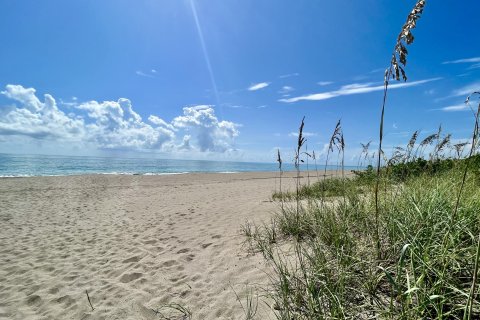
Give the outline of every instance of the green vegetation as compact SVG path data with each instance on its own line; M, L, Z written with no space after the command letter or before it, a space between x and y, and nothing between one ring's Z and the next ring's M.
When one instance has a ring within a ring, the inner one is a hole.
M442 127L417 144L419 132L415 131L405 147L395 147L389 159L382 147L384 118L389 82L402 79L406 81L407 46L413 42L412 32L424 10L425 0L417 0L398 37L384 80L384 94L381 111L378 150L370 156L368 149L371 143L363 144L358 165L376 158L376 168L369 165L366 170L355 171L353 177L345 178L343 169L345 144L342 127L339 120L331 137L326 156L325 169L331 153L336 149L342 169L341 177L327 179L323 178L312 184L302 185L300 175L301 156L317 158L301 150L306 140L302 136L304 119L300 127L295 159L297 176L295 192L281 190L282 162L279 151L280 191L273 194L272 199L279 202L279 211L275 214L271 223L259 227L248 222L243 228L251 249L262 253L273 269L272 286L269 297L278 319L480 319L480 297L478 279L480 252L480 156L475 154L478 147L480 102L477 108L471 108L475 118L471 141L452 144L450 134L442 135ZM480 92L474 92L465 102L469 105L472 96L480 96ZM467 156L463 157L464 151L468 146Z
M463 319L467 309L467 305L471 304L471 320L480 317L480 302L478 298L478 288L472 288L472 282L479 266L474 264L478 258L478 235L480 231L480 181L473 171L467 175L457 215L452 216L466 160L450 160L432 161L430 165L424 165L424 160L391 167L380 182L380 213L378 217L380 242L380 259L377 258L375 234L375 206L373 169L361 172L351 179L332 178L309 186L302 186L299 194L310 201L298 201L300 210L296 211L297 202L284 202L283 206L270 225L259 227L250 224L244 228L253 248L262 253L274 269L272 297L279 319L383 318L390 319ZM278 195L276 199L283 201L295 198ZM468 161L478 164L480 157L476 156ZM322 199L322 189L326 194Z
M273 268L271 297L278 319L480 319L480 307L478 276L480 249L480 156L475 154L478 146L478 128L479 102L475 117L475 124L470 144L464 142L454 145L450 144L450 135L441 136L441 126L437 133L427 137L416 146L419 132L415 132L405 148L396 147L389 160L381 149L384 165L376 170L371 166L364 170L353 171L353 177L345 178L342 167L342 177L317 179L313 184L301 185L300 172L301 155L311 156L301 150L304 141L299 141L296 160L297 178L295 191L281 191L281 158L279 153L280 191L273 194L272 199L279 202L279 211L274 216L271 223L259 227L248 222L243 228L252 249L261 253ZM328 154L336 147L343 163L344 142L340 122L338 122L328 149ZM368 159L368 148L364 147L359 159ZM470 149L466 158L462 158L463 148L468 145ZM422 158L426 148L431 150L428 159ZM298 137L302 137L303 119Z

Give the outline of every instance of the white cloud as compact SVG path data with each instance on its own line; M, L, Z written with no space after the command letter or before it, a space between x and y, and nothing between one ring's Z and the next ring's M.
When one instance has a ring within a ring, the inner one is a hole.
M55 99L51 95L45 94L43 102L38 99L33 88L25 88L19 85L7 85L5 90L0 93L17 103L13 106L0 108L0 135L21 135L39 139L44 138L53 138L61 140L75 140L85 134L85 128L83 119L74 117L70 117L58 109Z
M171 142L175 136L173 130L167 128L163 125L158 125L162 120L154 116L158 121L157 126L153 126L143 122L142 117L133 110L130 100L121 97L118 101L105 101L103 102L91 101L79 104L76 108L86 111L90 121L86 126L88 133L86 140L92 142L98 147L106 149L156 149L160 150L165 144Z
M293 87L289 86L284 86L277 92L281 94L286 94L290 92L296 90Z
M155 74L157 73L155 69L153 69L148 73L149 72L144 72L140 70L137 70L135 73L139 76L153 78L155 78Z
M325 100L341 96L357 94L361 94L384 90L384 85L378 85L374 86L370 83L360 84L356 83L352 84L343 86L338 90L331 91L301 96L285 99L281 99L278 101L282 102L291 103L305 100L308 101L314 101ZM402 83L395 83L389 85L389 89L401 88L415 86L429 82L434 81L441 79L442 78L432 78L418 81Z
M16 136L20 142L27 138L52 142L73 142L79 147L90 145L95 148L104 149L167 151L185 150L214 151L223 152L232 150L233 140L238 134L238 125L228 121L220 121L216 118L213 108L209 106L201 106L187 107L183 109L183 115L177 117L170 123L155 115L150 115L148 119L149 123L144 122L142 118L133 108L130 100L121 97L118 101L90 101L72 104L69 108L73 111L66 114L58 108L54 98L47 93L44 97L44 101L39 101L34 88L25 88L20 85L7 85L5 90L0 93L14 101L14 105L0 106L0 136ZM182 130L193 133L184 135L181 144L176 144L176 133ZM191 136L198 142L198 146L191 145L190 140Z
M270 83L268 82L262 82L260 83L253 84L247 89L250 91L254 91L262 89L268 87Z
M308 137L317 136L317 133L306 132L302 132L302 134L304 137ZM287 135L290 137L297 137L298 139L298 132L291 132Z
M356 89L368 88L372 88L373 83L369 82L371 83L356 83L345 85L340 88L340 91L346 91L344 92L351 91L352 91ZM382 87L383 89L383 84Z
M474 92L479 91L480 91L480 82L476 82L465 86L461 88L457 89L453 91L451 96L462 96L466 97Z
M286 78L290 77L299 76L299 73L292 73L288 74L280 75L279 78Z
M148 118L148 119L150 122L159 126L161 126L171 130L174 131L176 130L173 125L172 125L168 123L162 119L154 115L150 115Z
M326 86L334 83L331 81L320 81L316 83L321 86Z
M468 63L479 63L480 61L480 57L472 57L474 58L457 59L459 60L447 61L443 62L442 64L451 64Z
M369 72L370 74L374 73L385 72L385 68L377 68L375 69L374 69Z
M215 114L214 109L208 105L198 105L200 106L186 107L182 109L184 114L173 119L172 124L177 128L181 128L185 129L193 134L197 142L200 151L204 152L205 151L224 152L232 149L234 138L239 134L238 129L239 125L228 121L219 121Z
M476 63L472 65L467 69L471 70L480 68L480 63Z
M471 83L459 88L452 91L451 91L450 95L435 99L436 102L455 97L461 97L465 100L468 96L475 92L480 92L480 81L476 81L478 82Z
M440 109L443 111L448 112L463 111L467 111L471 109L465 104L460 104L458 105L453 105L442 108Z
M188 151L192 149L191 144L190 146L190 142L191 136L189 135L185 135L181 144L178 149L181 150L186 150Z

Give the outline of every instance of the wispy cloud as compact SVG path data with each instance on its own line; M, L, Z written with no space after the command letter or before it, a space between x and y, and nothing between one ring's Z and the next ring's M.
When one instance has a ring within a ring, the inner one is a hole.
M442 108L440 110L447 112L465 111L467 111L471 109L465 104L459 104L457 105L453 105Z
M474 92L476 92L480 91L480 81L476 81L478 82L471 83L459 88L452 91L449 95L435 99L435 102L437 102L452 98L458 97L462 97L465 99L466 97ZM436 109L434 110L438 110L440 109Z
M474 57L472 58L468 58L455 60L449 61L445 61L441 64L451 64L468 63L480 63L480 57Z
M290 73L292 74L288 74L280 75L279 78L286 78L290 77L299 76L299 73Z
M371 83L365 83L361 84L355 83L343 86L338 90L324 92L295 97L286 99L279 99L280 102L291 103L301 101L315 101L331 99L336 97L348 95L361 94L384 90L384 85L374 85ZM403 83L397 83L389 85L389 89L393 89L409 87L415 86L434 81L441 79L442 78L433 78L411 82Z
M385 68L376 68L378 69L374 69L369 72L370 74L374 73L383 72L385 71Z
M451 96L455 97L460 96L465 96L465 97L476 91L480 91L480 82L476 82L465 86L461 88L457 89L453 91Z
M296 90L293 87L289 86L284 86L277 92L281 94L286 94L290 92Z
M468 67L469 70L477 69L480 68L480 63L476 63Z
M153 78L155 78L155 74L158 72L154 69L149 70L151 71L146 72L140 71L142 70L137 70L135 73L139 76Z
M302 132L302 134L304 137L308 137L317 136L317 133L307 132ZM291 132L287 135L290 137L298 137L298 132Z
M316 83L321 86L326 86L334 83L331 81L320 81Z
M250 91L255 91L268 87L270 83L268 82L263 82L259 83L253 84L247 89Z

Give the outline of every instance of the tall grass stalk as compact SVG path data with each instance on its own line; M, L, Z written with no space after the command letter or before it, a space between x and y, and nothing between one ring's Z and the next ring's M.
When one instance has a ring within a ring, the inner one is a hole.
M283 173L282 166L282 161L280 151L281 150L277 149L277 159L279 171L279 190L281 195L282 193L282 177ZM282 196L281 203L281 208L283 212L283 198Z
M324 170L323 181L323 186L325 185L325 181L327 174L327 169L329 158L330 152L333 152L334 148L339 146L341 142L340 137L342 129L341 128L341 120L338 120L338 121L332 134L329 141L326 157ZM322 194L322 202L323 202L325 194L324 193L324 189L323 187Z
M475 122L473 131L472 138L471 146L468 158L470 158L474 155L479 131L479 123L480 105L479 101L476 111L471 108L475 118ZM454 209L452 213L452 222L454 221L457 215L459 205L465 184L469 167L470 162L468 159L463 172L463 174L460 189L457 196L456 203ZM480 95L480 92L474 92L468 96L465 102L468 105L470 105L470 100L473 95Z
M246 299L245 304L243 304L241 299L237 292L235 290L231 284L230 286L236 297L236 299L240 305L243 311L245 316L245 320L254 320L258 310L258 299L259 301L258 295L256 295L253 289L254 288L249 288L248 285L245 285L246 292L245 301Z
M310 186L310 180L309 163L309 159L311 156L308 152L308 145L306 142L305 146L305 150L304 154L306 155L306 161L307 177L307 185Z
M314 161L316 174L317 180L317 182L321 181L319 180L319 176L317 162L315 151L314 149L312 152L312 158Z
M300 201L299 197L300 185L300 165L301 159L300 159L302 147L306 140L303 136L303 132L304 124L305 117L303 117L299 128L299 132L298 136L297 145L295 152L295 166L297 175L296 178L296 222L298 223L300 212Z
M400 72L403 80L406 81L407 77L405 73L404 68L407 62L406 58L408 53L406 46L414 42L414 37L411 32L416 26L417 21L420 17L426 4L426 0L417 0L417 1L413 9L410 13L397 38L396 44L393 51L390 66L385 70L384 81L384 90L380 121L379 136L379 145L377 159L377 177L375 187L375 233L377 252L377 257L380 259L381 254L380 249L380 238L379 234L380 230L379 221L379 190L380 176L381 158L383 139L383 133L385 109L387 98L388 87L390 79L400 80Z
M479 266L480 258L480 233L478 237L478 238L476 255L474 268L471 288L467 302L464 315L463 320L472 320L473 303L475 299L476 291L476 287L478 275Z
M359 170L362 165L363 167L363 161L366 161L369 155L369 148L372 141L369 141L369 142L365 144L361 143L359 144L362 146L362 150L360 154L359 159L357 163L357 170Z

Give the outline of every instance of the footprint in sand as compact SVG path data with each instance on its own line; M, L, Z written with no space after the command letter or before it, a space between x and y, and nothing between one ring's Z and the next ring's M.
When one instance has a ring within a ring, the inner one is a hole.
M189 262L193 260L195 256L194 254L190 254L182 258L186 261Z
M151 244L152 245L156 243L158 241L154 239L150 240L149 240L142 242L145 244Z
M53 294L55 294L59 292L59 288L58 287L55 287L51 288L49 291L48 289L48 293Z
M174 265L178 264L178 262L174 260L169 260L167 261L166 261L161 265L165 267L170 267Z
M143 259L139 256L135 256L131 257L127 259L124 260L123 263L128 263L141 261L139 260Z
M61 297L57 299L56 298L56 302L63 304L67 307L75 303L75 301L70 295L66 295Z
M38 305L40 304L42 300L40 296L36 295L31 295L27 297L26 301L27 305L31 306Z
M122 275L119 282L126 283L133 281L142 277L143 275L144 274L137 272L133 272L135 273L126 274Z

